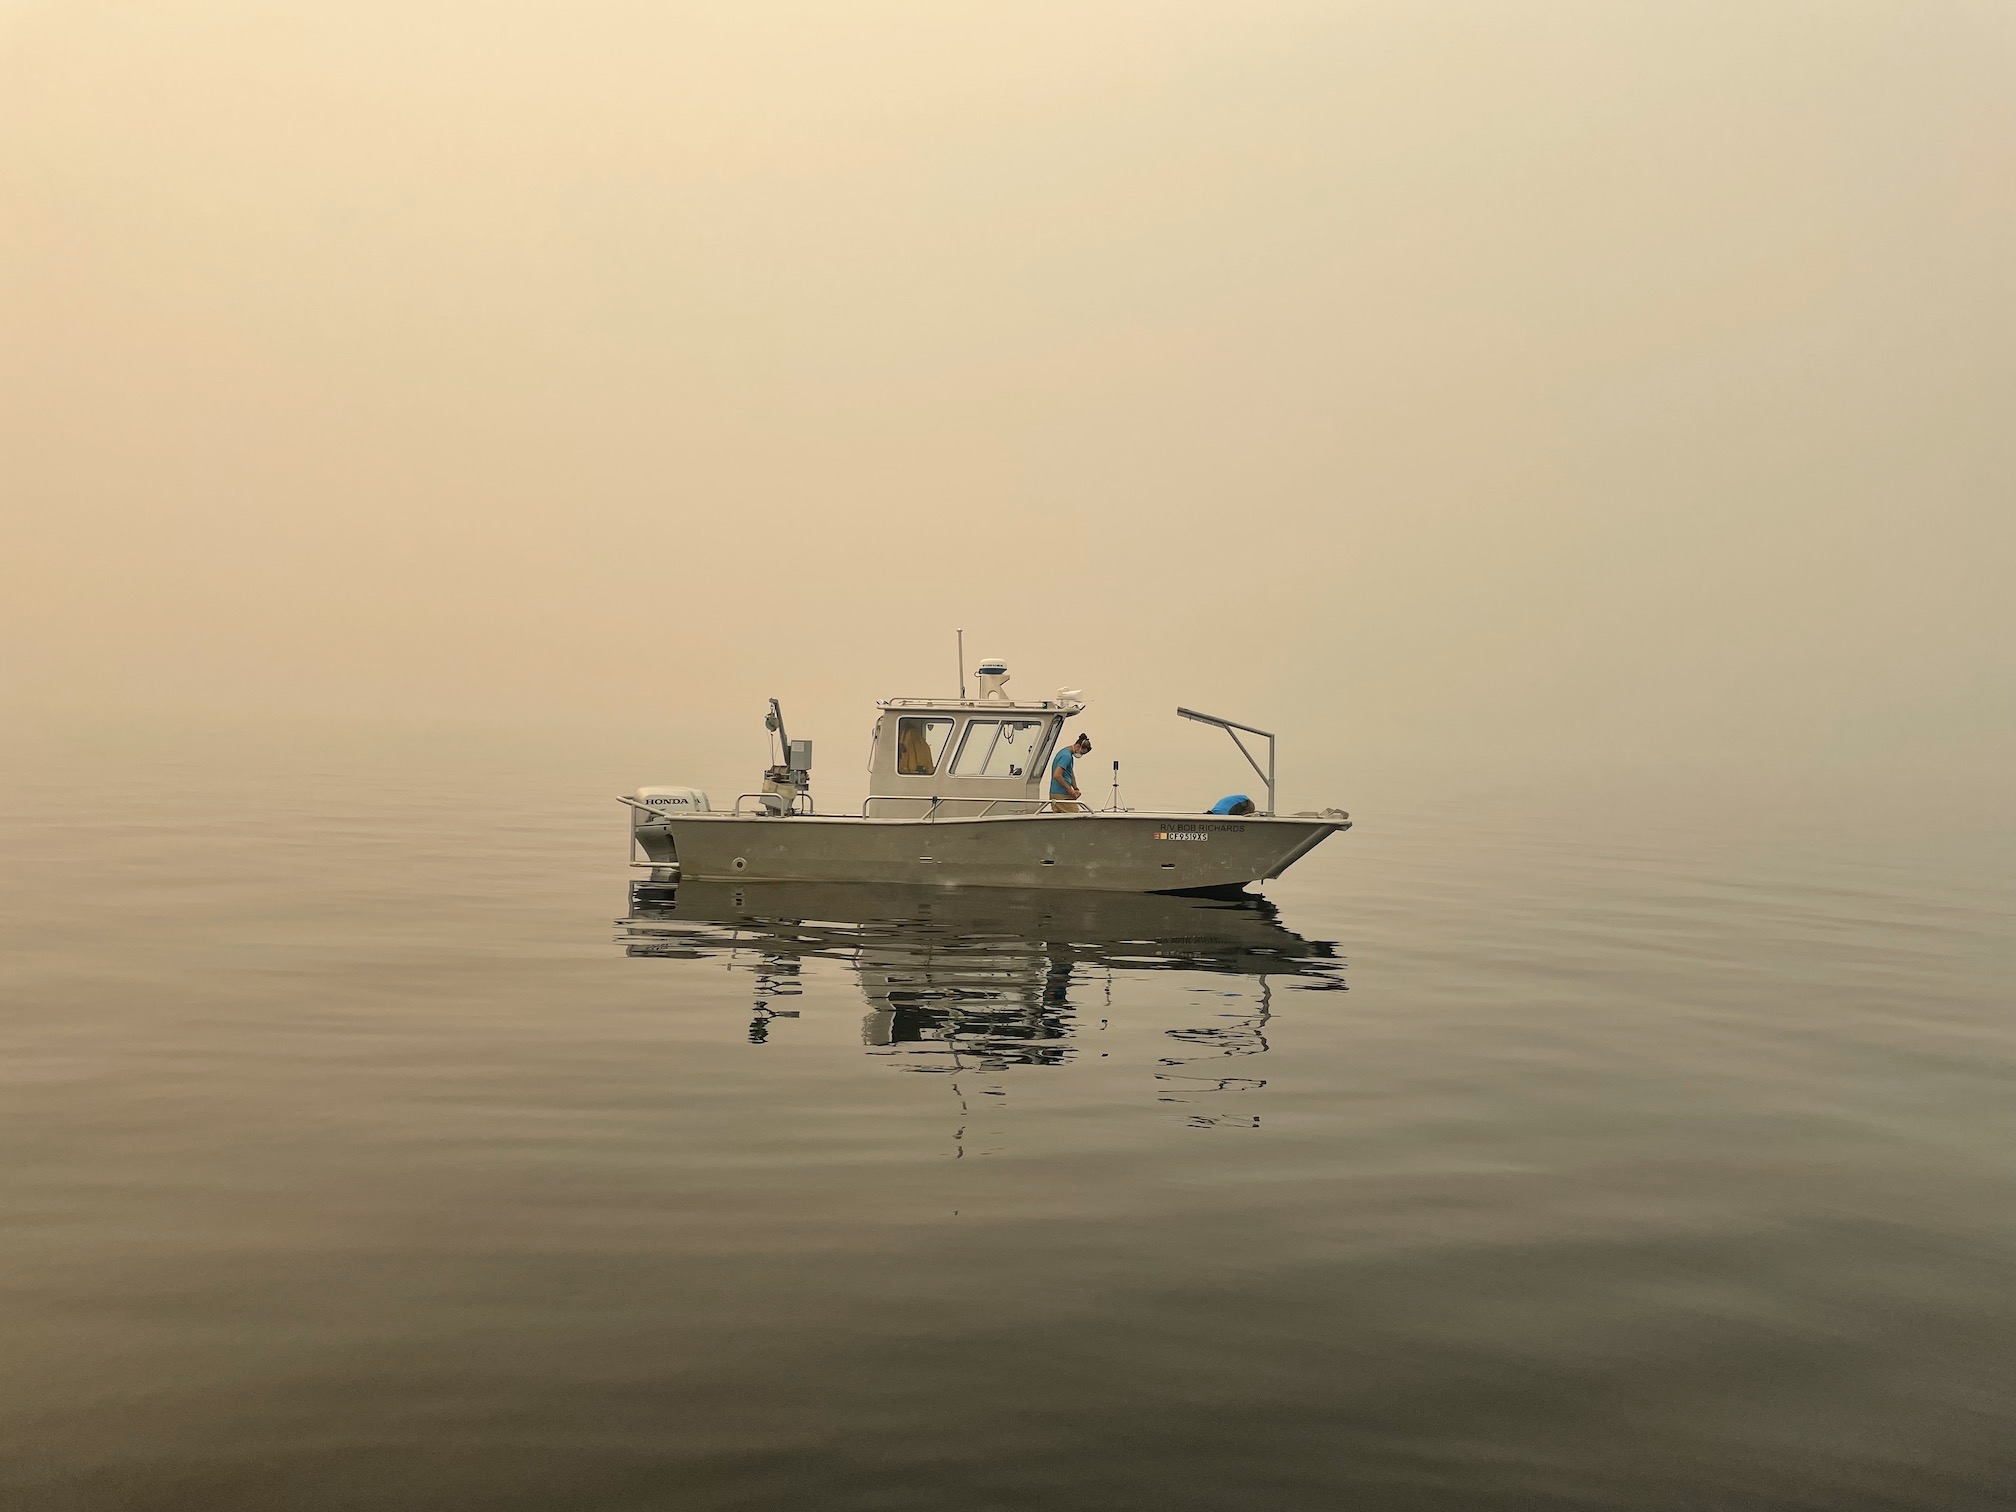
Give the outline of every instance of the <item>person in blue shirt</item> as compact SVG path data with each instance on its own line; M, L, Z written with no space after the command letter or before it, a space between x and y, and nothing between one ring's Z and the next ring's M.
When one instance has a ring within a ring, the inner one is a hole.
M1091 753L1092 744L1088 736L1081 732L1072 743L1058 752L1051 765L1049 794L1051 810L1062 812L1085 812L1087 806L1077 801L1082 795L1075 781L1075 757Z

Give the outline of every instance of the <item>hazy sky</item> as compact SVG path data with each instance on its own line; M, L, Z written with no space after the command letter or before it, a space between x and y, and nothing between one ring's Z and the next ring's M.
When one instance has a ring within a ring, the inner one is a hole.
M2016 6L1984 3L1026 3L530 4L515 0L0 0L0 694L19 717L471 716L634 735L684 753L734 743L733 784L769 693L851 774L874 696L948 688L953 626L1016 669L1016 692L1084 687L1107 751L1209 753L1217 736L1168 717L1178 700L1282 727L1313 802L1322 772L1457 762L1702 759L1795 770L1876 760L1984 769L2009 750L2016 615Z

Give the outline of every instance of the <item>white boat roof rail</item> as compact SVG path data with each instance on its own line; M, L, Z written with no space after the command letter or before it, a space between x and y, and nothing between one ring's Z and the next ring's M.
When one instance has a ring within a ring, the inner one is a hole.
M1084 702L1055 700L1023 701L946 696L942 697L914 697L879 699L875 706L879 709L919 709L1062 713L1068 717L1081 713L1086 706Z

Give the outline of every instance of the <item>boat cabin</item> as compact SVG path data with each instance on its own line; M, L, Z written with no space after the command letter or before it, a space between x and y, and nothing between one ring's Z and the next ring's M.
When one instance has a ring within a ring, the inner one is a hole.
M1006 664L990 660L979 667L977 698L899 698L878 701L870 761L870 794L864 811L871 817L970 817L1035 811L1046 802L1049 764L1066 721L1083 711L1084 702L1065 690L1052 700L1022 703L1006 694Z

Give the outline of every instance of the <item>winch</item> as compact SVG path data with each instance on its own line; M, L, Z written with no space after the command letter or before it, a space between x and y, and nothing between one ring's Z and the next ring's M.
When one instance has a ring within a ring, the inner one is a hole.
M772 697L765 727L777 737L784 760L765 769L762 789L758 796L766 812L778 815L790 814L796 810L800 797L810 809L809 785L813 743L809 740L791 740L786 729L779 701Z

